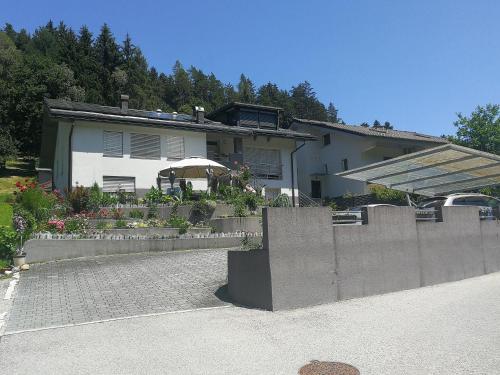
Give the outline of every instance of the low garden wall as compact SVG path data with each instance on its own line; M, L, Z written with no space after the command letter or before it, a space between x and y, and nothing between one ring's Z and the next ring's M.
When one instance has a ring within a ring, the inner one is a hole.
M226 235L218 234L189 238L189 236L171 239L131 239L123 238L119 239L116 237L112 239L36 239L28 240L23 247L27 254L27 263L42 262L83 257L90 257L104 255L127 254L145 252L176 251L181 250L211 249L222 248L232 248L241 246L242 240L245 234L239 233L235 233ZM258 234L249 234L257 241L261 241L261 236Z
M244 232L262 232L262 218L258 216L251 216L249 217L238 217L216 218L210 220L209 223L211 227L213 227L216 232L225 233L229 233L241 231Z
M250 306L274 310L302 307L329 302L402 290L462 279L500 270L500 220L480 220L477 207L444 207L442 222L417 222L414 209L410 207L374 207L367 210L368 225L332 225L331 212L328 208L268 208L263 211L263 249L247 252L230 251L228 257L229 292L234 301Z

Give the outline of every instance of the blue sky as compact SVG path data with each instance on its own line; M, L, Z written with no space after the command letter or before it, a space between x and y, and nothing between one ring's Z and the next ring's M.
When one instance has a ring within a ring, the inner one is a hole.
M31 32L51 19L55 22L63 21L77 30L84 23L96 34L104 22L109 24L117 39L121 41L128 32L152 65L160 71L169 72L177 58L186 66L193 65L207 72L214 72L221 81L236 83L242 71L259 85L271 81L286 89L304 80L311 82L320 100L326 103L334 101L346 123L356 123L388 120L398 129L419 131L437 135L453 133L456 112L470 113L478 104L500 103L500 27L498 21L500 2L496 0L425 0L403 1L393 0L267 1L213 0L153 1L145 0L138 2L100 0L43 2L31 1L3 1L0 14L0 23L11 22L16 29L25 28Z

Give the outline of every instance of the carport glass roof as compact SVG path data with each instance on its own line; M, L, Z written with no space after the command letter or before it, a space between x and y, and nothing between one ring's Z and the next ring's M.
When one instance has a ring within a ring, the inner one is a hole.
M451 144L445 145L410 154L378 163L336 174L347 178L382 185L397 190L425 195L430 197L440 195L460 192L495 185L500 185L500 156Z

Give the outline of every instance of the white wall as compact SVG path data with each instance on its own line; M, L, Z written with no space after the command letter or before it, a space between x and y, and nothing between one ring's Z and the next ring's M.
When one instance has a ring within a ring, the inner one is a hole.
M370 193L366 183L336 176L335 174L343 171L342 166L342 159L348 159L349 170L377 162L383 161L385 157L396 157L404 154L404 148L421 149L432 146L425 143L379 137L361 136L340 131L305 125L294 124L293 129L304 132L308 132L319 137L319 142L309 142L297 152L297 164L299 180L299 189L310 196L311 192L311 180L321 180L322 197L338 197L347 193L358 194ZM322 136L330 132L331 143L324 147ZM325 174L325 163L329 172L321 177L320 174Z
M151 128L117 124L76 121L74 127L72 148L73 156L72 185L90 186L95 182L102 186L103 176L130 176L136 178L136 190L148 189L152 186L156 186L156 179L159 171L168 168L170 164L177 160L167 160L166 136L184 136L185 157L194 156L206 157L206 133L166 129ZM130 158L130 133L153 134L161 135L161 160L136 159ZM123 132L123 158L103 157L103 130ZM192 180L194 190L206 189L206 179Z

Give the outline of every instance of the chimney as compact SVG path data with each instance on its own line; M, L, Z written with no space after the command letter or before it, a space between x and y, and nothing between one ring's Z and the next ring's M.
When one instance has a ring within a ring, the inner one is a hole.
M127 114L128 111L129 97L128 95L123 95L123 93L120 97L121 101L121 113L123 114Z
M195 106L193 111L193 115L197 123L202 124L205 122L205 112L204 108L199 106Z

